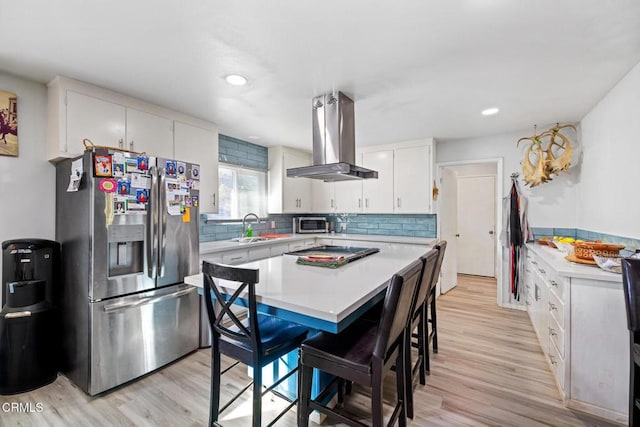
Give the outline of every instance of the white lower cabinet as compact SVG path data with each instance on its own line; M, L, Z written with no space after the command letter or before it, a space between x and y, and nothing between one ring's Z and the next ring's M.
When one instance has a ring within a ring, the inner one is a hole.
M620 277L591 267L579 266L564 268L566 262L559 253L551 250L528 246L525 262L525 287L531 294L525 293L525 302L529 315L562 397L568 407L621 423L627 423L628 417L629 346L629 333L627 329L625 304ZM575 269L586 269L577 273Z
M249 262L249 254L247 248L242 250L236 250L224 252L222 254L222 263L229 265L234 265Z

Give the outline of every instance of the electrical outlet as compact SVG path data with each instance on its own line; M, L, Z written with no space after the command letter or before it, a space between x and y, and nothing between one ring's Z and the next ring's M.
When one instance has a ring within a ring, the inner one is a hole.
M275 230L276 226L276 221L272 220L271 223L271 228L274 228Z

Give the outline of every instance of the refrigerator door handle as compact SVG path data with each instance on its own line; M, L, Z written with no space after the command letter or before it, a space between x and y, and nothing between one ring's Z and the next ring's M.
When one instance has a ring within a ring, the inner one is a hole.
M111 312L124 310L132 308L135 308L147 305L158 303L169 299L178 298L187 294L195 291L196 287L192 287L176 291L169 294L163 295L157 297L151 298L143 298L137 301L125 303L118 303L105 306L103 309L104 312Z
M157 212L160 216L161 214L159 232L159 245L157 271L157 277L164 277L165 265L166 239L167 219L168 211L167 213L166 198L166 178L164 169L160 167L159 172L160 201Z
M158 227L158 211L157 207L158 187L158 183L157 168L154 166L150 168L151 178L151 183L149 203L147 215L147 271L148 277L154 279L156 276L158 245L157 231Z
M136 301L125 303L118 303L104 306L103 311L106 312L111 312L133 308L138 307L152 300L149 298L142 298Z

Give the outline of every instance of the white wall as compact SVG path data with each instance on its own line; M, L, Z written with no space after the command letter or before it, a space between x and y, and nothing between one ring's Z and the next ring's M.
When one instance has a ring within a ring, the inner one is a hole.
M18 131L19 157L0 156L0 197L2 209L0 209L0 242L17 238L40 238L53 240L55 236L55 167L46 161L47 95L46 86L11 75L0 72L0 89L17 94L18 110ZM0 263L0 278L2 268Z
M520 187L529 201L529 209L528 213L529 223L534 227L563 227L574 228L576 221L576 191L580 178L580 171L576 168L570 169L570 173L555 177L550 183L546 183L530 189L524 186L523 178L520 162L524 156L525 144L516 147L516 142L522 137L532 134L532 129L512 133L483 137L439 142L436 161L439 163L463 161L467 160L472 161L495 158L504 158L504 194L507 195L511 185L510 176L512 172L520 172ZM538 127L543 130L554 126L552 125Z
M581 122L584 149L582 169L582 182L578 189L577 202L579 206L576 223L577 228L640 239L640 63L631 70Z

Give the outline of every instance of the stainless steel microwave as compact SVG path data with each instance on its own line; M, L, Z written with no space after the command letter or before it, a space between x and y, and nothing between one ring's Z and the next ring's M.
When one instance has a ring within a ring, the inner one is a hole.
M293 217L293 229L294 233L324 233L328 232L328 226L329 224L326 218L320 217Z

